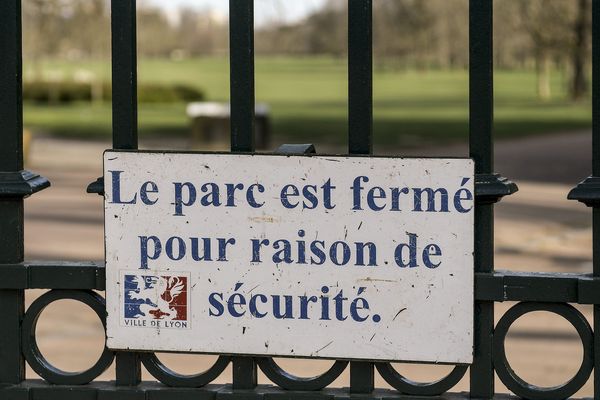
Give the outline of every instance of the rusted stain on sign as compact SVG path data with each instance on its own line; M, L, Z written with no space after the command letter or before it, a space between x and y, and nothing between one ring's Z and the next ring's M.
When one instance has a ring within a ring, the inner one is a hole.
M471 363L473 343L473 161L466 159L426 159L121 152L107 152L104 157L108 335L108 347L120 349L406 361Z

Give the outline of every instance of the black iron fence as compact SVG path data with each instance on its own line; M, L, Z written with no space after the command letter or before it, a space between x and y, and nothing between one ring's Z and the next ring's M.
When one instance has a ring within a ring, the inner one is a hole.
M3 318L0 324L0 399L157 399L325 399L358 397L372 399L430 396L454 399L470 397L486 399L507 397L495 395L494 374L516 395L533 399L569 398L584 385L594 370L594 398L600 398L600 368L594 368L600 361L600 335L595 335L584 316L569 303L594 305L594 330L600 329L600 77L600 0L593 1L593 175L570 192L569 197L593 207L594 258L593 271L584 275L502 272L494 272L493 245L494 203L517 190L514 184L494 172L492 129L493 121L492 0L470 0L470 155L476 163L475 270L475 362L470 366L456 366L450 374L437 382L417 383L404 377L388 363L335 361L328 371L313 378L296 377L281 369L273 359L222 355L209 370L190 376L171 371L153 354L104 351L98 361L89 370L77 373L64 372L52 366L38 349L35 332L38 317L46 306L59 299L70 299L82 302L92 308L103 322L105 318L104 299L96 292L105 290L104 265L92 263L33 263L24 261L23 199L49 186L47 179L23 169L22 127L21 0L2 0L0 4L0 303ZM575 327L583 344L583 360L579 370L572 379L557 387L543 388L527 383L514 372L506 359L504 343L508 329L518 317L534 311L544 311L561 315ZM353 154L372 154L372 0L349 0L349 120L348 153ZM136 0L112 0L113 149L137 149L136 50ZM231 114L231 152L254 152L254 85L253 0L230 0ZM518 301L494 326L494 302ZM50 289L25 310L24 292L33 288ZM470 393L447 394L468 371L470 375ZM348 367L350 371L350 387L345 389L327 388ZM116 382L93 381L114 362L116 366ZM234 368L229 385L211 384L230 363ZM375 370L396 390L376 389L374 383ZM256 385L259 367L276 386ZM161 383L140 382L142 365ZM88 186L88 193L102 193L103 183L101 178ZM43 380L25 379L26 361ZM310 151L311 147L285 146L283 150L294 152Z

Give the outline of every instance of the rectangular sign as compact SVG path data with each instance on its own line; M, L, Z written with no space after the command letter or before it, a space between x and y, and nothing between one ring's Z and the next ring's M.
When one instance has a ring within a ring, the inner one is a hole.
M426 362L471 363L473 347L474 164L470 159L409 159L366 157L165 153L108 151L104 154L107 325L108 347L116 349Z

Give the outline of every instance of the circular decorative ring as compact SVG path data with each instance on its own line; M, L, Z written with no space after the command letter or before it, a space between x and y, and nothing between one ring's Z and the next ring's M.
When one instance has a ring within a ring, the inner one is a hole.
M195 388L205 386L213 381L223 372L230 362L230 356L220 356L212 367L202 373L191 375L180 374L172 370L163 364L154 353L146 353L141 356L142 363L151 375L164 384L173 387Z
M106 346L97 362L87 370L80 372L68 372L60 370L47 361L39 349L36 338L36 328L39 317L45 308L50 304L59 300L74 300L85 304L93 310L101 321L106 331L106 309L104 299L94 291L64 290L52 290L42 295L31 304L24 317L22 324L22 351L28 363L37 374L49 383L54 384L82 385L91 382L106 370L113 363L114 355Z
M308 378L295 376L282 369L271 357L268 358L258 358L257 362L260 368L267 377L274 383L286 390L316 391L324 388L331 384L334 380L338 378L348 365L348 361L336 360L329 370L320 375Z
M499 377L509 390L521 397L534 400L562 399L570 397L586 383L592 371L594 362L593 357L593 332L586 318L575 308L568 304L522 302L509 309L499 321L495 329L493 341L494 367ZM511 325L523 315L535 311L546 311L560 315L573 325L580 337L583 347L583 358L580 368L573 378L561 385L550 387L540 387L528 383L519 377L510 366L505 354L505 339Z
M458 383L467 371L468 365L456 365L454 369L445 377L435 382L426 383L413 381L398 373L390 363L376 363L376 367L379 373L387 383L403 394L426 396L435 396L440 395L448 391Z

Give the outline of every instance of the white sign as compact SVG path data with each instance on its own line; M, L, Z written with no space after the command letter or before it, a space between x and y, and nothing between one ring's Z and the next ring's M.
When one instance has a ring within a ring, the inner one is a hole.
M429 362L472 363L473 327L474 166L470 159L400 159L396 158L120 152L106 151L104 158L105 202L107 330L109 348L138 350Z

